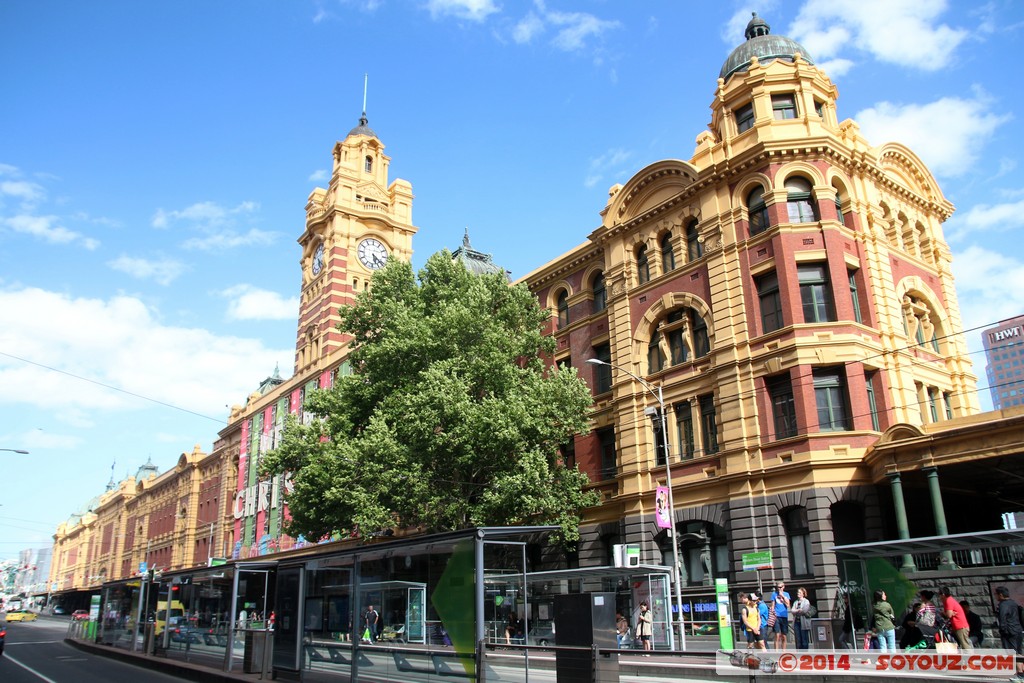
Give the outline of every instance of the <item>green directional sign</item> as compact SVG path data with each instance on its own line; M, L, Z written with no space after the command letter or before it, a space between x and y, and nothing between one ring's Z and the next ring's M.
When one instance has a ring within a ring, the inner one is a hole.
M762 551L742 554L742 571L765 569L770 569L772 566L772 554L771 550Z

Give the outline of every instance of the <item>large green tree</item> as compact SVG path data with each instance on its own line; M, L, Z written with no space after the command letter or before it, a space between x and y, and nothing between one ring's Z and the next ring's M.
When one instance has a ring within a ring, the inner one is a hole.
M305 426L290 420L281 446L263 457L263 473L291 472L294 488L287 498L292 518L288 532L313 538L355 528L366 534L397 526L439 531L491 525L557 524L562 530L554 539L571 546L577 539L582 508L600 503L596 493L585 490L587 475L561 461L558 447L588 429L591 394L574 369L552 367L545 361L554 351L554 340L540 332L549 315L524 285L510 286L502 275L473 275L446 251L433 255L417 276L409 264L393 260L374 275L371 289L360 294L354 306L342 308L340 329L353 337L349 358L352 374L340 377L333 389L313 392L305 408L318 418Z

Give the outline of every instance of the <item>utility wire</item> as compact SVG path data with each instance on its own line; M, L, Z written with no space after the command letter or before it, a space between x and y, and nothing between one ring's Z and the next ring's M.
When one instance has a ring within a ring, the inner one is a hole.
M209 416L147 396L89 378L11 354L0 350L0 355L68 376L75 379L86 382L166 407L226 425L226 420Z

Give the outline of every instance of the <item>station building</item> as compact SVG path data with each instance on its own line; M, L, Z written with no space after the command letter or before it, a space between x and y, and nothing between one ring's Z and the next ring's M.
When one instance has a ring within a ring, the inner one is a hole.
M855 121L840 116L838 89L800 44L777 34L756 14L710 87L710 121L687 158L655 160L613 188L580 245L520 278L552 313L549 332L558 342L554 362L576 366L594 393L593 430L567 446L563 455L587 472L604 502L586 513L580 546L571 554L545 553L542 568L555 570L616 565L628 547L643 567L671 565L673 538L678 538L686 616L693 623L709 620L713 579L727 579L735 588L757 588L781 579L808 587L820 610L828 609L842 580L834 547L997 529L1001 514L1024 497L1018 410L981 414L942 226L954 209L914 151L898 143L865 140ZM359 539L303 539L284 535L286 478L260 479L259 458L279 444L286 415L305 421L304 396L347 373L347 338L337 330L339 306L353 303L388 257L410 260L415 233L410 182L389 178L390 158L365 116L335 147L330 183L308 195L305 228L298 238L301 293L293 376L285 380L275 371L242 404L232 408L228 425L194 466L205 467L219 525L192 515L195 506L172 505L194 528L170 536L168 568L198 567L211 556L242 564L290 552L307 557L319 543L339 541L346 547ZM132 554L110 561L107 576L130 577L145 547L154 548L152 523L168 503L157 504L155 483L130 490L132 497L154 489L146 508L119 528ZM454 255L476 271L501 271L487 255L472 249L467 238ZM667 526L657 524L656 492L662 486L674 493ZM916 559L912 571L948 569L952 561L936 555ZM771 555L764 569L745 568L744 554ZM990 495L994 465L1007 474L999 495ZM194 467L186 456L172 480ZM78 574L98 576L93 564ZM207 526L213 538L201 548Z

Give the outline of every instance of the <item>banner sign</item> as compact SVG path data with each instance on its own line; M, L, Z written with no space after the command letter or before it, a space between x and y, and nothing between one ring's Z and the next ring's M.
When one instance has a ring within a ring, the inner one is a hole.
M668 503L668 487L658 486L656 490L655 512L656 518L656 527L664 529L671 528L671 514Z

